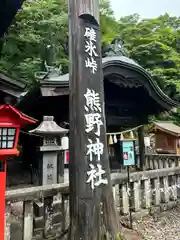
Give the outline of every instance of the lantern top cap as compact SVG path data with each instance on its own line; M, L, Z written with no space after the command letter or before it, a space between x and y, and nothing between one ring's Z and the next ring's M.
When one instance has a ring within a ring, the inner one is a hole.
M30 133L34 133L38 135L45 136L51 136L49 135L53 136L62 135L68 133L69 130L61 127L57 125L55 121L54 122L54 117L52 116L45 116L44 115L43 120L38 127L33 130L29 131Z
M1 105L0 106L0 117L5 116L11 116L11 118L15 118L17 123L20 124L20 127L24 127L29 124L33 124L37 122L37 120L30 117L20 111L11 105L9 104L3 104ZM15 116L17 117L14 117Z

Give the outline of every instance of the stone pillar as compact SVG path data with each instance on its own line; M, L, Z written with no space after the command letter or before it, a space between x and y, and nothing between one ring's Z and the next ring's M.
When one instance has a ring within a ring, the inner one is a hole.
M52 145L44 145L40 147L41 156L40 165L40 185L46 185L55 184L59 182L58 175L58 154L61 149L60 146L54 144L54 146Z

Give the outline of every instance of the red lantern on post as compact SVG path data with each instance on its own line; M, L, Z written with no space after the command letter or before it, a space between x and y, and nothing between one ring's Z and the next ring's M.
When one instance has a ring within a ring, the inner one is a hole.
M20 155L17 149L18 140L19 136L20 128L24 127L28 124L36 123L36 120L27 116L19 111L15 108L8 104L3 104L5 105L0 105L0 197L0 239L4 240L5 228L4 224L5 222L4 218L5 214L5 202L6 180L6 161L8 157L16 156Z

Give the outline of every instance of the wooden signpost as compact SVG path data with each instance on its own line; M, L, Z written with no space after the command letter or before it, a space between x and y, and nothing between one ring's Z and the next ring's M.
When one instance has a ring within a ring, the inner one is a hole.
M69 0L69 26L70 82L70 143L70 160L69 165L70 177L70 223L69 240L88 240L86 239L98 240L102 238L101 225L102 221L101 211L103 210L105 215L104 222L110 233L111 239L115 239L118 231L118 227L110 180L109 166L106 139L106 129L104 109L104 98L103 79L100 34L99 17L99 5L98 0Z

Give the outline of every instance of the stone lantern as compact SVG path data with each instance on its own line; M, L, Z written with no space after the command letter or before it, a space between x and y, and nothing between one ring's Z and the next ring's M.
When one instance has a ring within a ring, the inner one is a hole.
M60 165L59 161L61 160L58 156L60 151L62 150L58 143L57 139L62 137L66 135L67 134L69 130L67 129L62 128L56 124L56 123L53 116L45 116L44 115L43 120L39 126L35 129L30 131L30 133L32 133L42 137L43 139L43 144L39 149L41 154L40 161L40 184L43 185L55 184L60 182L59 176L60 170Z

